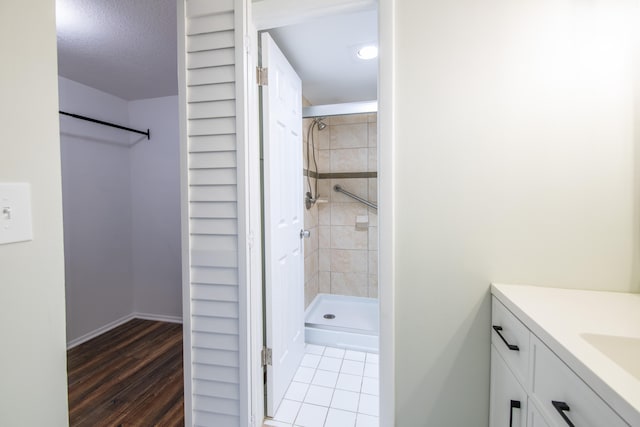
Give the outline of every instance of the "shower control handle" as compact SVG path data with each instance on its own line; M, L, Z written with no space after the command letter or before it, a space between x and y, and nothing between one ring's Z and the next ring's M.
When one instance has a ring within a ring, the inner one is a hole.
M309 230L302 229L301 231L300 229L300 238L309 238L311 233Z

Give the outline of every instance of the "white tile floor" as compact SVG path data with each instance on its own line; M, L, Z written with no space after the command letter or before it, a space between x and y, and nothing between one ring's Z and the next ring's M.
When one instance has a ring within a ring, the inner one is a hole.
M264 421L264 426L278 427L378 427L379 405L378 354L375 354L307 344L304 357L273 419Z

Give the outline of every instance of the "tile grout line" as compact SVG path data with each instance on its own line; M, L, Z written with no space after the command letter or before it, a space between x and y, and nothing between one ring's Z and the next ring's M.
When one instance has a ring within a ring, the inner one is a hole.
M310 354L320 357L314 367L301 365L297 368L305 367L313 371L308 383L300 383L306 384L307 388L303 396L293 422L290 426L296 426L295 422L301 414L304 405L309 405L326 409L326 411L323 422L323 426L327 427L326 423L329 418L329 414L332 410L349 413L354 415L357 421L359 415L379 419L379 415L373 415L359 411L363 394L379 401L379 395L363 392L364 380L366 378L379 384L379 377L364 376L367 365L377 365L377 363L369 361L373 353L364 352L364 360L353 359L353 354L351 359L347 359L347 351L340 349L325 346L320 354L312 353L305 351L305 355ZM343 409L331 406L336 392L339 390L348 393L355 393L357 402L354 410ZM312 385L318 388L331 390L331 396L327 406L306 401ZM341 375L359 376L359 391L357 392L347 389L338 389L338 381ZM336 375L336 382L333 387L327 387L323 385L313 383L315 377L319 372L323 372ZM320 369L320 363L324 357L332 359L340 360L340 367L337 372L323 369ZM351 361L362 365L363 369L360 375L342 371L344 361ZM341 357L335 357L324 354L329 349L340 351ZM292 380L289 384L288 391L294 381ZM274 421L282 422L275 418Z

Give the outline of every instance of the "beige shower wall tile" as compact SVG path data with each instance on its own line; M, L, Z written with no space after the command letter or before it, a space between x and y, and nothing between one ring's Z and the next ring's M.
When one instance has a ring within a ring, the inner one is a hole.
M368 271L367 259L368 255L368 251L362 250L349 250L331 249L331 264L330 262L331 272L356 273L367 273Z
M366 113L362 114L354 114L334 116L328 117L325 121L331 126L359 123L367 123L369 119L369 114Z
M319 137L316 130L313 137L309 136L309 140L305 140L304 148L308 148L309 152L309 163L315 171L313 156L315 152L316 160L317 162L318 156L318 151L321 149ZM306 150L304 154L306 161ZM307 136L305 132L305 138Z
M367 116L368 121L369 123L373 123L377 122L377 113L369 113Z
M331 271L331 249L319 249L318 254L319 252L319 271L323 272L327 272Z
M304 281L306 282L310 276L311 270L311 262L312 257L310 256L304 258Z
M371 250L369 251L368 252L368 274L371 275L378 275L378 251L376 250Z
M328 127L314 134L314 145L319 149L323 150L330 149L331 143L331 134L330 127Z
M313 177L315 172L316 174L320 169L320 154L319 150L315 150L315 162L313 157L313 153L310 152L310 156L307 162L306 152L303 155L303 169L311 171L311 176ZM303 147L303 151L306 151L306 147ZM306 186L305 184L305 192L306 190Z
M319 292L319 275L315 273L305 284L304 288L305 310L316 296Z
M376 275L369 275L368 280L368 296L372 298L378 298L378 276Z
M318 204L318 219L319 225L330 225L331 223L331 204L329 203L322 203Z
M367 230L357 230L352 226L331 226L330 239L331 249L367 249L368 234Z
M330 162L331 172L362 172L367 170L368 154L368 148L353 148L351 149L334 149L330 150L331 155L330 158Z
M304 262L304 271L305 283L308 277L309 278L318 273L318 253L316 250L311 256L305 257Z
M356 216L367 216L367 208L364 204L357 203L331 203L331 225L346 225L355 226L356 222Z
M377 250L378 248L378 227L369 227L368 232L368 246L369 250Z
M378 188L377 182L377 178L368 178L368 200L372 201L373 202L377 202L377 186Z
M306 229L310 232L309 238L303 239L304 243L304 251L305 257L309 256L318 251L319 245L319 232L318 227L314 227Z
M305 238L303 239L304 251L304 256L305 258L309 256L314 252L318 250L317 249L316 247L315 249L311 241L311 235L309 238ZM306 227L304 228L310 231L311 234L311 229L307 229Z
M328 294L331 293L331 273L328 271L320 271L318 275L319 285L319 293L324 293Z
M368 126L368 146L371 147L377 147L377 123L370 123L366 126Z
M331 150L322 150L322 148L319 152L319 156L317 160L318 164L318 173L326 173L331 172Z
M331 293L334 294L352 296L362 296L364 297L368 296L368 281L367 274L363 273L349 273L331 272Z
M318 208L317 204L308 209L304 208L304 228L309 229L318 225ZM305 194L307 189L306 181L306 177L304 178L305 184ZM303 195L303 202L304 204L305 195ZM312 187L314 181L312 179Z
M334 186L338 184L342 186L345 190L368 200L368 183L366 178L353 178L349 179L332 179L330 187L331 191L331 201L337 203L341 202L345 203L349 203L353 202L353 199L341 193L333 191Z
M319 248L330 248L331 246L331 227L329 226L320 226L318 227L319 231Z
M336 126L332 126L330 131L331 149L354 148L361 148L368 147L368 123L361 123L359 124L353 124Z
M368 208L369 224L369 226L373 227L377 227L378 225L378 217L377 210L370 208Z
M332 195L332 191L331 180L327 179L319 179L318 182L318 188L319 198L324 199L325 199L330 202Z
M378 168L377 161L377 148L375 147L373 148L368 148L368 169L366 169L370 172L376 172Z
M312 121L312 119L303 119L302 129L303 131L301 136L302 136L301 140L304 146L305 144L306 146L307 138L307 134L306 130L310 125Z
M313 171L317 172L320 170L319 167L318 162L320 154L320 151L318 147L316 146L312 153L312 155L315 154L315 163L313 157L310 160L311 164L313 165L312 168Z

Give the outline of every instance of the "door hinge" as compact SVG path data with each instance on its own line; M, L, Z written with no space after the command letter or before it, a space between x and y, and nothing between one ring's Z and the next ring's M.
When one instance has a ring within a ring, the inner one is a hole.
M268 68L258 67L256 67L256 72L257 84L260 86L266 86L268 83Z
M271 348L263 347L261 354L262 364L262 366L272 365L272 350Z

